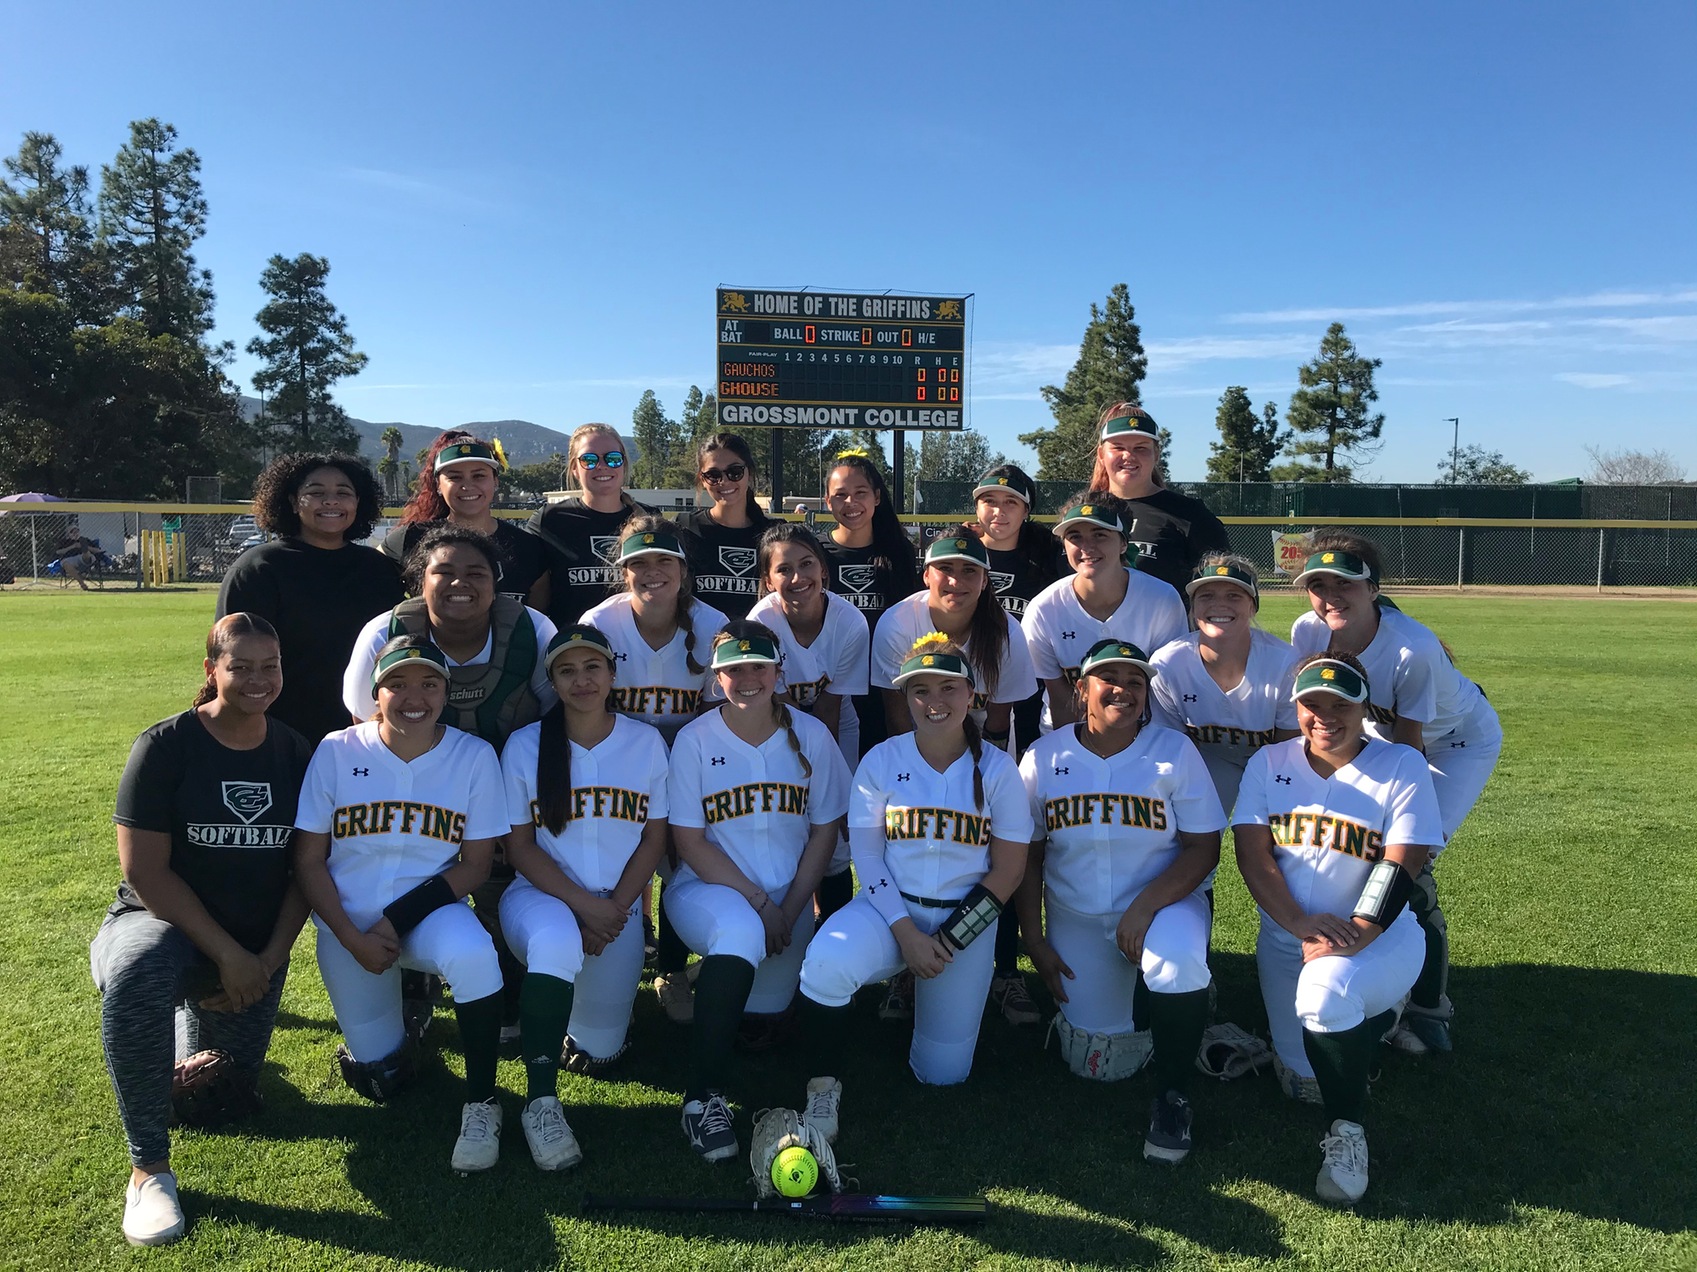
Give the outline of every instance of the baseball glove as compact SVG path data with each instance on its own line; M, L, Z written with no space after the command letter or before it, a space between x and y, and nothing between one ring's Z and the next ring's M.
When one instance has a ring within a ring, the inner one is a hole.
M757 1114L753 1129L749 1159L759 1197L770 1198L778 1195L772 1181L772 1164L781 1151L792 1146L804 1147L813 1155L818 1165L821 1179L833 1193L843 1192L845 1184L832 1147L816 1129L803 1121L793 1109L772 1107Z
M220 1050L202 1050L177 1063L173 1073L172 1090L173 1124L209 1129L243 1119L259 1112L263 1103L255 1075L241 1070L229 1054Z
M1204 1032L1196 1063L1197 1068L1205 1075L1227 1081L1256 1073L1270 1064L1273 1058L1271 1050L1265 1041L1231 1023L1220 1023L1208 1027Z

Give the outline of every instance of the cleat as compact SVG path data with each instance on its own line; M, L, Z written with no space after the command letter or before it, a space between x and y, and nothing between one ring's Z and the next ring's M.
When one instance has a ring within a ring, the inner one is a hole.
M1353 1205L1361 1199L1368 1187L1368 1151L1364 1128L1357 1123L1339 1119L1332 1123L1331 1132L1322 1139L1323 1161L1316 1182L1316 1192L1321 1199L1334 1204Z
M888 1021L912 1021L914 1012L914 975L905 969L890 980L886 997L879 1009L880 1019Z
M682 1127L691 1145L706 1162L713 1163L736 1157L740 1151L728 1106L721 1095L713 1092L705 1102L697 1100L687 1101L682 1108Z
M1143 1146L1143 1156L1146 1161L1174 1164L1184 1161L1191 1151L1193 1114L1190 1101L1177 1091L1170 1090L1152 1102L1149 1127Z
M1041 1015L1029 992L1023 975L1017 972L1004 976L994 977L990 991L990 999L998 1005L1002 1014L1009 1024L1017 1026L1031 1025L1040 1022Z
M530 1102L521 1115L521 1123L534 1163L541 1171L556 1171L572 1167L582 1162L582 1151L566 1119L560 1101L554 1097L542 1097Z
M808 1080L806 1091L807 1097L801 1121L812 1127L828 1143L834 1144L838 1136L842 1087L840 1081L831 1077L819 1077Z
M463 1106L460 1132L455 1144L451 1161L452 1168L462 1174L490 1169L498 1162L499 1140L502 1124L502 1110L498 1102L492 1099L485 1102L470 1102Z

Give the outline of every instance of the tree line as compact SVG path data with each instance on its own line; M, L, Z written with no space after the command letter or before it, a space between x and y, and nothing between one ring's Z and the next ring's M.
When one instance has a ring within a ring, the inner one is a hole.
M0 164L0 487L86 498L181 498L186 475L214 473L241 488L251 481L271 449L357 449L358 437L330 395L336 381L359 372L366 360L324 290L330 263L310 254L271 257L260 278L269 301L254 318L259 332L245 348L263 363L253 382L267 406L257 418L244 411L239 388L228 374L234 344L212 341L215 295L211 273L197 263L193 249L206 230L208 211L196 152L179 144L175 127L153 118L131 122L128 139L93 183L88 166L66 162L61 143L50 133L26 131L17 153Z

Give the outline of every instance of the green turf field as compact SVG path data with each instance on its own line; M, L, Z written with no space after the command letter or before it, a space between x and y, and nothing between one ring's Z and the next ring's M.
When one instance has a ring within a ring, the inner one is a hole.
M641 993L631 1061L611 1084L566 1074L561 1091L587 1160L562 1177L533 1170L510 1097L502 1163L486 1176L460 1179L447 1168L459 1104L451 1016L440 1014L423 1081L388 1108L365 1105L332 1074L335 1031L313 958L311 926L300 942L264 1084L267 1111L239 1135L178 1134L174 1156L192 1229L181 1244L133 1253L118 1232L127 1159L98 1044L98 1005L85 949L118 878L109 811L128 744L141 728L185 706L197 685L210 592L0 594L0 643L13 705L0 719L0 755L13 792L2 810L0 973L0 1267L376 1268L1108 1267L1370 1269L1697 1268L1697 864L1685 852L1697 801L1697 606L1673 602L1414 597L1404 607L1442 633L1500 710L1509 739L1496 777L1439 871L1454 945L1459 1052L1443 1060L1388 1057L1369 1110L1373 1189L1356 1213L1334 1213L1312 1199L1321 1114L1283 1100L1270 1078L1197 1088L1196 1152L1178 1170L1155 1170L1139 1157L1150 1094L1145 1077L1105 1087L1071 1077L1038 1029L1018 1031L987 1017L971 1081L953 1090L921 1090L906 1071L903 1031L878 1022L874 995L856 1004L863 1040L846 1059L842 1156L869 1192L989 1194L997 1214L976 1232L684 1214L581 1219L583 1192L747 1196L746 1162L707 1168L687 1148L676 1123L685 1036ZM1253 911L1231 866L1221 871L1215 944L1221 1018L1264 1029L1253 973ZM747 1063L739 1133L753 1108L802 1098L781 1050ZM1262 618L1282 634L1298 603L1270 597ZM503 1062L505 1090L522 1091L521 1066Z

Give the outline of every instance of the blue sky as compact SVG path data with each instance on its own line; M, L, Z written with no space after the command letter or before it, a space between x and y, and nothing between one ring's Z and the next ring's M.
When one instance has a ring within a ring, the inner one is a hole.
M1341 320L1378 372L1388 442L1366 473L1379 480L1432 481L1458 415L1462 444L1486 444L1546 480L1584 474L1587 445L1670 451L1697 477L1697 119L1689 89L1697 5L1671 4L1177 5L448 5L124 5L88 0L73 21L52 6L8 5L8 69L0 81L0 146L10 153L26 128L55 132L74 162L109 162L133 119L157 114L200 154L211 212L198 256L215 273L220 337L246 344L268 255L309 251L331 259L330 291L372 362L339 396L355 416L432 425L517 417L565 430L593 418L624 424L644 387L675 411L690 384L711 385L716 284L973 294L972 422L995 446L1025 460L1014 435L1049 422L1037 388L1065 377L1092 303L1127 282L1150 358L1143 401L1174 436L1174 475L1200 478L1221 390L1234 383L1283 406L1330 320Z

